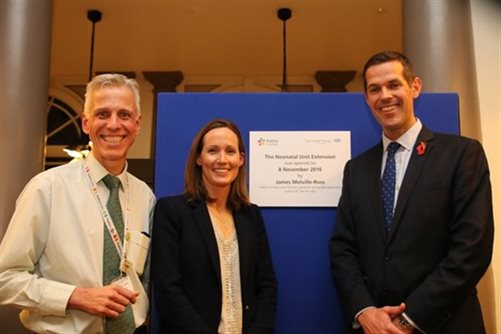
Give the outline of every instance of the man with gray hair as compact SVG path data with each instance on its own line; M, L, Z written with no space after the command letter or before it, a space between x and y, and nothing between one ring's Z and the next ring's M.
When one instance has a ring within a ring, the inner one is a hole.
M36 333L130 333L143 324L148 311L147 283L150 222L155 200L153 193L146 184L127 172L126 155L141 127L139 87L136 81L119 74L104 74L95 77L87 86L82 123L83 129L93 142L92 151L86 159L54 168L36 175L26 186L17 200L16 208L0 247L0 304L14 306L21 309L20 320L27 329Z

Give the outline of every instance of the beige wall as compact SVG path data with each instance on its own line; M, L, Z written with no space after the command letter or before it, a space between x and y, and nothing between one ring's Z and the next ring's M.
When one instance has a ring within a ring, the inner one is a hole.
M496 230L494 252L491 268L492 279L485 282L479 288L487 290L485 296L493 299L494 305L491 309L484 309L485 319L492 323L496 323L497 328L490 328L489 333L501 333L501 237L499 231L501 231L501 186L501 69L501 6L494 1L484 0L471 1L472 19L474 38L477 78L483 143L489 162L491 173L491 180L493 187L493 194L495 229Z

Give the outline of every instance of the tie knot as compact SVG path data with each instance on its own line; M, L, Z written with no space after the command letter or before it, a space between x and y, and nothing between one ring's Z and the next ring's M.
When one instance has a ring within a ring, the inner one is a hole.
M108 174L102 179L107 188L111 190L112 189L116 189L120 186L120 182L119 178Z
M401 145L399 143L395 142L391 142L388 146L387 149L388 155L394 155Z

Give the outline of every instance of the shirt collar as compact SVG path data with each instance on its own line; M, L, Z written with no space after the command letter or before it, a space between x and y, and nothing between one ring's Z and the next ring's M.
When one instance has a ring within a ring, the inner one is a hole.
M91 175L93 180L96 180L96 183L100 182L105 176L109 174L105 167L101 165L91 152L86 158L86 162L90 170ZM128 163L126 162L123 172L116 176L120 179L121 185L122 190L125 183L127 171Z
M395 142L399 143L403 148L409 151L412 150L413 147L422 128L422 124L420 120L416 117L416 121L411 128L408 129L405 133L395 140ZM382 136L383 146L385 152L389 144L393 141L385 136L383 132Z

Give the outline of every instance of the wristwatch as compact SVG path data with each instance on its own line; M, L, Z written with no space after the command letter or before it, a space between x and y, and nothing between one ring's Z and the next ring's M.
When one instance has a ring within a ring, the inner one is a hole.
M399 314L398 321L398 325L407 330L409 330L413 331L415 328L406 320L404 316L400 315Z

